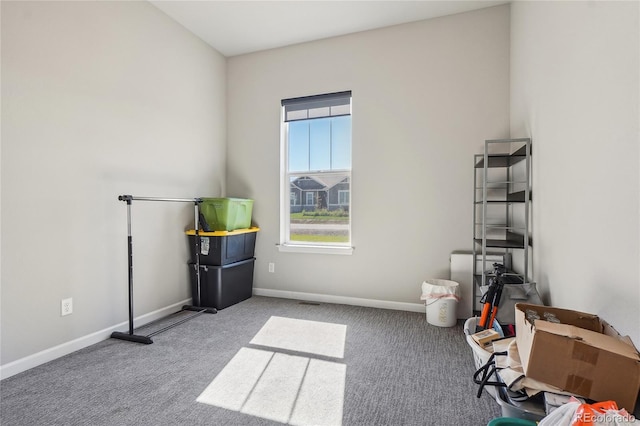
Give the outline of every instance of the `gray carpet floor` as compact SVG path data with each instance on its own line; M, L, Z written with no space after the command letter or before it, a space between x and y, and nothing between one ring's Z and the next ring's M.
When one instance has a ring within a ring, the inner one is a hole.
M343 324L347 326L344 359L339 361L347 365L342 425L431 425L482 426L501 414L499 405L485 393L480 399L476 397L477 387L472 380L474 369L471 352L466 342L461 323L451 329L427 325L425 314L332 304L309 305L297 301L263 297L252 298L214 314L203 314L181 325L153 337L154 344L145 345L110 339L1 381L0 386L0 422L3 426L48 425L275 425L280 423L197 402L199 395L242 347L259 348L249 343L270 317L275 316ZM139 330L136 334L148 334L164 325L160 322Z

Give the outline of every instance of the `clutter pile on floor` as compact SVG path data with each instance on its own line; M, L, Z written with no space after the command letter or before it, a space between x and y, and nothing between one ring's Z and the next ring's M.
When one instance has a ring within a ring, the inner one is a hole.
M504 325L495 320L491 306L478 317L468 318L464 327L467 341L472 351L477 370L473 379L478 385L478 398L485 392L492 396L501 407L503 417L514 420L489 423L493 425L540 425L551 426L640 424L633 414L640 389L640 354L628 337L620 335L609 323L593 314L529 303L514 303L513 333L503 331Z

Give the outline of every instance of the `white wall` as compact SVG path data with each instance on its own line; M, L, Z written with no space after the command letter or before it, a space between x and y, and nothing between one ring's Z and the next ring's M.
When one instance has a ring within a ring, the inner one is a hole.
M122 194L165 197L217 196L223 191L225 171L225 58L146 2L2 2L2 198L2 254L1 325L3 365L35 353L115 325L127 320L126 205L116 198ZM182 232L193 223L191 205L133 202L135 302L136 316L189 299L186 238ZM60 317L60 300L72 296L75 310L71 316Z
M255 287L262 289L371 299L420 304L420 285L425 278L447 278L449 274L449 255L453 250L471 248L472 218L473 154L482 151L484 139L509 136L509 6L487 9L230 58L228 62L228 136L227 191L228 195L255 198L254 219L262 230L257 237ZM280 99L332 92L353 90L353 117L352 238L355 250L352 256L282 253L275 247L279 240ZM275 262L275 273L268 273L267 262Z
M513 134L525 134L533 137L533 225L534 275L550 304L595 313L606 319L623 334L629 334L636 345L640 345L640 215L639 51L639 2L513 2L511 17L511 129Z

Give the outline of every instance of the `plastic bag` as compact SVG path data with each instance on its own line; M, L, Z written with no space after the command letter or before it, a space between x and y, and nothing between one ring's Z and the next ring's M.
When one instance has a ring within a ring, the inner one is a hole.
M634 425L640 425L638 421L624 409L619 410L615 401L608 401L591 404L583 404L573 397L569 402L556 409L541 420L538 426L611 426Z
M612 426L638 424L640 423L635 420L634 416L629 414L625 409L619 410L615 401L605 401L592 404L582 404L578 406L574 414L571 426L588 426L592 425L603 426Z
M539 305L543 304L540 296L537 290L535 282L527 282L529 283L517 284L509 284L505 283L503 287L500 303L496 318L502 325L515 324L515 303L525 303ZM488 286L481 286L480 290L483 295L488 291Z
M459 301L460 299L459 283L453 281L441 279L430 279L423 282L421 300L425 300L452 299Z
M577 409L582 403L574 398L572 398L569 402L559 407L546 416L539 422L538 426L571 426L574 415Z

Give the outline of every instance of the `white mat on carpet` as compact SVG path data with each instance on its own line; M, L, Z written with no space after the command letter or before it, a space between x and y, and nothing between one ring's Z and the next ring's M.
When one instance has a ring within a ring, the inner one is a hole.
M341 425L343 412L346 365L337 363L249 348L241 348L239 351L196 400L199 402L237 411L247 414L294 425Z
M337 358L343 358L346 338L346 325L272 316L250 342L252 344L260 345Z

